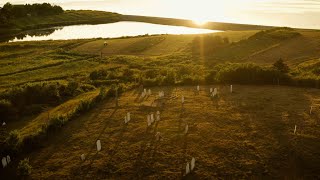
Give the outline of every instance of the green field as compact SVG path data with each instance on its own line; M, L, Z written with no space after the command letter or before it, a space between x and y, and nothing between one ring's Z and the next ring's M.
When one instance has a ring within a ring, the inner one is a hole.
M0 140L1 154L11 153L14 160L12 166L0 172L9 178L17 178L17 167L20 159L29 158L32 168L31 179L82 178L104 179L109 178L117 179L166 178L175 179L183 177L185 165L192 157L196 157L196 168L189 178L234 178L238 179L283 178L293 179L298 178L319 179L320 162L319 149L319 103L320 95L316 88L320 88L319 68L320 31L282 28L263 31L229 31L203 35L159 35L105 39L0 43L0 116L6 119L7 125L0 129ZM162 120L147 129L146 114L160 110ZM287 73L276 69L273 65L281 57L289 67ZM140 99L141 85L154 93L148 98ZM210 87L218 87L219 98L210 98L208 91ZM132 121L126 126L122 123L126 112L132 112ZM102 143L102 151L97 153L95 149L95 143L98 138ZM118 87L120 107L115 107L115 91ZM165 99L158 100L157 93L162 89L165 93ZM161 141L155 142L155 132L159 132L163 135ZM186 97L185 109L181 109L181 95ZM188 135L183 135L183 129L186 124L190 125ZM201 85L200 96L194 93L196 85ZM85 154L87 158L83 163L80 159L80 154ZM234 84L234 93L229 92L229 84ZM15 142L7 140L16 136L12 131L18 135ZM298 127L297 134L293 134L294 125ZM313 106L313 113L309 114L310 106ZM106 40L108 45L104 46Z

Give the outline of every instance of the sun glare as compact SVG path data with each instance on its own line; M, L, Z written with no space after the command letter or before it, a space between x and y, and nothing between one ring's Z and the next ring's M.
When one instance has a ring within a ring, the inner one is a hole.
M193 20L193 23L200 26L204 25L208 22L207 21L200 19L196 19L198 20Z

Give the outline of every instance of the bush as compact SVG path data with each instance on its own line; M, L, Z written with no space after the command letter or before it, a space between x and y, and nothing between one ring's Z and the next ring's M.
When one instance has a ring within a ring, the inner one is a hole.
M14 152L18 152L20 149L21 142L20 137L20 135L18 131L16 130L10 132L8 137L6 138L5 142L7 149L12 151Z
M47 104L56 104L60 102L63 98L60 94L65 95L61 92L65 90L65 86L57 83L53 83L49 84L45 83L40 83L36 84L28 84L21 87L15 87L0 94L0 99L6 99L0 102L0 113L1 117L8 117L11 119L17 119L21 117L21 116L35 114L41 112L42 108L42 105Z
M177 84L182 85L196 85L197 83L197 81L194 76L190 75L184 75L181 77L181 81Z
M0 100L0 116L3 122L4 121L9 121L17 118L16 115L17 117L16 113L17 113L15 108L14 108L12 104L9 100L5 99L1 99L3 100Z
M53 131L61 128L65 123L68 119L66 119L68 118L60 115L52 118L51 117L49 124L47 128L48 131Z
M287 73L289 72L289 68L287 64L285 64L283 60L281 58L273 64L273 67L279 71L283 73Z
M278 79L281 84L286 84L286 85L291 83L291 78L286 74L279 72L279 71L272 68L265 67L261 67L257 65L249 63L245 64L232 64L228 63L230 64L225 64L216 66L215 69L219 70L216 76L216 80L219 82L224 83L229 83L250 84L275 84Z
M30 175L32 170L32 166L29 164L29 160L30 159L26 158L20 161L17 169L18 173L19 176L24 177L28 176Z
M75 82L76 81L71 81L71 83L70 81L65 89L64 94L66 96L75 96L79 94L77 91L78 87L79 87L79 83Z
M100 91L98 97L98 101L102 100L107 96L107 92L106 87L102 86L100 89Z
M82 101L82 99L79 105L78 105L75 111L76 111L76 114L78 114L82 112L89 111L87 110L91 109L93 102L89 101Z
M107 78L108 74L107 70L102 69L100 70L96 70L90 73L89 78L92 80L105 79Z
M167 73L164 79L163 80L162 85L175 85L176 81L176 75L175 71L171 70L169 71L167 71Z

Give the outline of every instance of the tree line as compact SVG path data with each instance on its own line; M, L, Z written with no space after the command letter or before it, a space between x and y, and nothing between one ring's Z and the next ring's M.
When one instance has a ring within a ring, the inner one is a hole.
M33 4L17 5L13 5L8 2L2 7L0 7L0 24L4 25L9 23L16 18L27 17L43 16L54 15L59 14L64 12L64 11L61 6L53 5L52 5L48 3L37 4L39 3Z

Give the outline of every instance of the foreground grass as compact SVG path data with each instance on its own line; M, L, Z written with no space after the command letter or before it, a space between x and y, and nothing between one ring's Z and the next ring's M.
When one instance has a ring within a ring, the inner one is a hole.
M41 150L33 152L29 155L33 170L31 177L35 179L66 178L93 178L97 179L114 178L122 178L126 179L137 178L165 178L174 179L182 177L186 162L190 161L192 157L196 158L196 170L191 176L195 178L290 178L319 178L320 158L318 151L320 147L320 127L318 119L320 114L318 107L320 93L314 89L305 89L269 86L234 86L234 93L230 94L228 86L213 86L219 88L219 98L212 100L208 95L209 87L201 87L200 95L194 95L194 87L165 87L152 89L153 95L143 100L139 99L140 92L137 90L128 92L120 97L120 108L115 108L113 101L107 102L85 115L78 118L66 125L59 134L49 139ZM161 111L161 120L147 129L146 117L148 113L154 113L158 110ZM156 94L159 90L163 90L166 96L162 107L151 105L157 98ZM127 112L131 112L131 120L126 127L123 122L124 117ZM98 138L102 143L102 150L97 153L95 143ZM155 132L159 132L163 135L160 142L155 141ZM183 133L185 124L189 124L189 133L185 137ZM183 111L181 107L181 95L185 96L186 100ZM310 105L315 105L313 114L308 115ZM80 159L80 154L85 154L87 159L82 163ZM297 135L293 134L294 125L297 125Z

